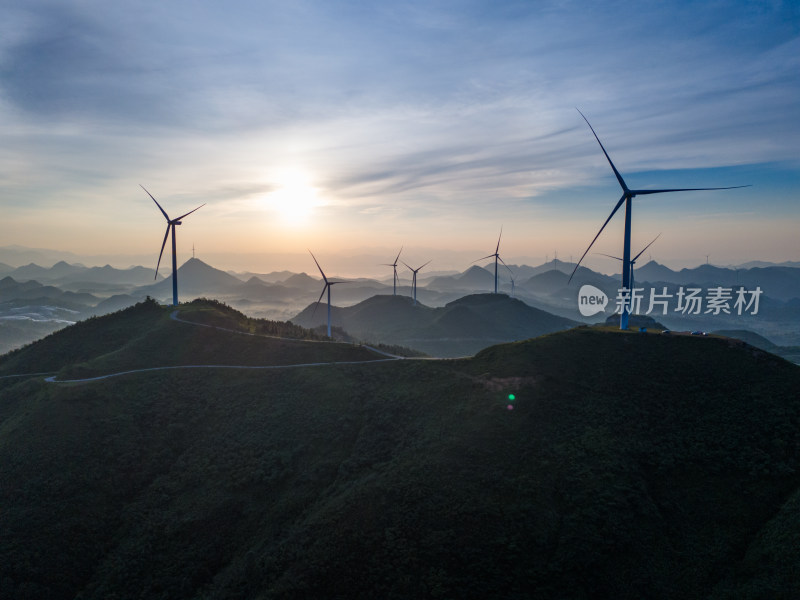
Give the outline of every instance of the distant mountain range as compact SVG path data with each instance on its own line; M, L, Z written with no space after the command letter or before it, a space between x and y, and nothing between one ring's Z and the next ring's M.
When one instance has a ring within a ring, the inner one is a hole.
M755 267L744 269L723 268L710 265L702 265L693 269L683 269L677 272L652 261L634 271L635 281L655 284L663 282L682 285L697 284L708 284L735 287L743 286L749 290L759 286L769 297L785 301L794 298L800 298L800 269L786 266Z
M83 286L89 287L94 286L103 289L110 287L130 287L146 285L152 282L154 278L154 270L139 266L126 269L117 269L108 265L101 267L87 267L60 261L48 268L32 263L14 269L10 268L4 269L2 274L19 281L35 280L40 282L56 284L73 288Z
M16 268L0 265L0 274L5 269L7 279L0 287L0 331L4 317L17 319L13 343L24 343L20 331L26 328L17 310L42 317L39 322L51 320L56 326L133 304L149 295L166 304L171 301L171 277L154 279L152 269L140 266L122 270L111 267L91 267L59 261L47 268L32 263ZM673 296L680 286L710 288L716 286L762 288L758 317L745 318L734 315L682 314L674 311L657 319L672 329L746 329L754 331L783 346L800 345L800 269L787 266L758 266L747 269L731 269L707 265L675 271L653 260L635 270L636 286L661 290L665 287ZM261 276L245 273L229 273L193 257L178 268L180 300L202 297L217 298L254 316L282 320L294 318L319 297L322 287L320 279L306 273L276 271ZM513 296L529 306L569 320L592 322L604 318L613 310L620 276L609 276L581 267L569 281L574 264L562 261L552 261L540 266L510 265L515 277ZM461 273L419 277L418 298L424 307L441 308L464 297L494 289L494 264L483 266L473 265ZM333 294L334 308L351 307L375 296L384 296L392 291L391 281L359 278L336 287ZM582 285L591 285L603 291L612 302L606 314L591 318L581 317L577 310L577 294ZM501 268L499 272L499 290L509 296L513 295L508 270ZM398 287L398 296L411 297L410 282L404 278ZM41 327L31 325L30 342L40 336ZM44 307L55 307L71 312L53 313ZM495 339L513 339L504 333ZM0 342L0 351L9 349Z

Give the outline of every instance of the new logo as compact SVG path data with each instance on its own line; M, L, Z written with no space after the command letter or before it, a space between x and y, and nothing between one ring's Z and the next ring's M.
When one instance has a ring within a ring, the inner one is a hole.
M585 317L589 317L598 313L604 312L605 308L608 303L608 298L603 291L591 285L586 284L581 287L578 294L578 305L580 313Z

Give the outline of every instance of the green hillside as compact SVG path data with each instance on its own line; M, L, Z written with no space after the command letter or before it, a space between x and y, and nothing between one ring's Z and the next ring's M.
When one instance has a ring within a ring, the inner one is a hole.
M57 332L36 343L0 357L0 376L20 373L56 372L59 379L86 378L129 370L182 365L239 365L252 366L359 360L372 360L382 357L364 348L350 344L322 342L320 336L290 323L251 319L216 301L200 300L180 306L179 316L192 324L171 319L174 308L149 300L113 314L89 319ZM281 336L295 339L272 339L266 336ZM193 323L211 325L205 327Z
M713 332L714 334L741 340L753 346L767 351L782 357L796 364L800 364L800 346L778 346L768 339L754 332L747 330L718 330Z
M53 384L36 377L6 385L0 392L0 595L7 598L596 598L788 598L797 590L800 480L800 368L760 350L722 338L674 337L582 328L487 349L471 359L451 361L409 360L271 370L187 370L153 371L81 384ZM279 341L172 321L168 309L145 303L98 320L99 329L69 328L2 360L3 371L45 362L61 343L76 344L74 359L93 372L148 348L148 364L168 361L186 343L181 359L194 363L210 357L242 360L253 351L265 360L286 354L252 347L286 343L345 356L367 351L348 345ZM191 316L246 328L252 325L224 307L199 303ZM52 361L64 374L78 368Z

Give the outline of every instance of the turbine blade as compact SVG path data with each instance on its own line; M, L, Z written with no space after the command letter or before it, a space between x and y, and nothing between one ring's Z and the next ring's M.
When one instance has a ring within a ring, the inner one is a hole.
M631 261L631 263L635 262L660 236L661 234L660 232L656 237L635 256Z
M500 242L502 235L502 226L501 224L500 236L499 234L497 245L495 254L498 254L499 252L499 248Z
M327 286L328 282L327 277L326 277L313 253L312 254L310 250L309 251L317 266ZM324 289L323 292L324 294Z
M140 186L151 198L156 204L164 216L167 221L170 221L169 217L162 207L161 206L152 195L140 184Z
M637 195L642 195L673 192L696 191L705 191L718 190L737 189L747 187L752 187L749 183L748 185L739 186L704 188L693 188L671 189L642 190L631 191L632 194Z
M568 281L568 285L577 270L583 259L589 251L602 232L605 227L620 207L626 198L626 194L624 192L620 199L590 244L577 263Z
M401 261L407 268L413 272L414 270L413 268L408 265L408 264L403 261Z
M499 262L503 264L512 276L512 280L513 278L513 272L503 260L498 256L498 258Z
M421 270L423 267L427 265L431 262L432 262L432 259L430 260L419 267L418 266L417 271Z
M623 260L622 258L611 255L606 254L602 253L596 253L604 256L618 260Z
M191 214L197 210L198 210L204 206L205 206L205 203L192 210L177 218L176 221L179 221L190 214Z
M322 291L318 300L315 304L311 319L313 319L314 316L317 308L323 296L329 285L326 280L326 283Z
M594 136L598 142L612 169L619 183L624 191L629 191L621 175L616 168L598 137L596 133L586 117L580 110L576 108L581 115L589 126Z
M394 265L396 265L403 248L401 245L401 248L394 262Z
M154 279L157 279L158 271L163 253L170 231L171 225L168 223L164 239L162 245L158 260L155 274Z
M493 258L498 255L497 254L494 254L490 255L477 259L470 264L473 264L479 261L484 260L488 258Z

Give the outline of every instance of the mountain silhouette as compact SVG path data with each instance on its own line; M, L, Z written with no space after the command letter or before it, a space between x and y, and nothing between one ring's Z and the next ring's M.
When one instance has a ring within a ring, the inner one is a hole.
M0 359L0 590L3 598L429 598L578 598L593 599L754 598L793 598L797 588L800 485L800 368L743 342L722 338L630 333L584 327L484 349L471 359L373 361L375 353L353 344L323 343L295 326L248 318L215 301L180 305L178 321L169 318L174 309L148 301L120 312L76 324ZM477 294L441 316L464 325L465 311L502 303L503 299ZM57 372L57 379L128 372L113 378L74 384L47 383L42 376L6 377L36 370ZM398 306L407 298L377 299L363 311Z
M419 303L415 307L412 299L406 296L377 295L350 307L332 307L332 323L360 339L409 347L437 356L462 356L472 354L491 344L528 338L565 329L575 325L574 321L548 313L502 294L476 294L463 297L442 307L432 308ZM316 309L312 304L291 320L295 323L307 327L315 327L327 322L327 306L321 303Z
M244 285L242 281L226 272L215 268L196 258L191 258L178 268L179 294L191 296L196 295L206 295L213 296L234 293ZM157 297L172 297L172 279L171 274L155 284L137 288L137 293L151 295Z
M425 283L425 287L434 290L448 291L452 290L475 291L491 291L494 287L494 275L485 268L477 265L473 265L459 275L434 277ZM507 280L507 272L500 279Z

